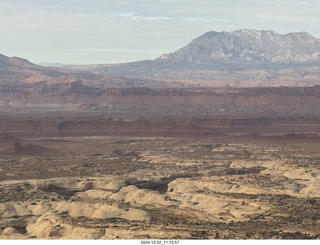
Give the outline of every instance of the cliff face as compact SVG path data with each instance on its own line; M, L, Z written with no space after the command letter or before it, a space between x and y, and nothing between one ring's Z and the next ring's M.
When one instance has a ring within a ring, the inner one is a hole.
M141 111L146 110L150 112L154 112L175 115L173 114L181 115L191 113L201 115L211 114L222 115L251 115L258 114L273 115L288 114L292 115L303 114L320 114L320 86L316 86L311 88L258 88L236 89L173 89L153 90L145 88L137 89L122 89L106 90L104 94L97 98L96 103L110 108L112 105L123 110L134 110Z
M231 129L236 132L239 127L254 131L258 128L265 128L268 132L279 133L278 128L284 132L292 130L297 130L295 124L299 128L303 127L304 132L318 132L319 128L320 108L320 86L297 88L282 87L278 88L207 88L183 89L120 88L97 89L85 86L80 83L74 83L67 86L53 87L40 87L32 89L31 87L5 89L0 92L2 100L6 96L8 103L3 103L0 108L5 116L0 118L0 134L7 135L52 136L107 135L154 136L179 136L216 135L220 133L222 129ZM20 114L15 112L25 112ZM292 125L287 127L282 125Z
M159 113L162 115L185 115L191 113L197 115L253 115L257 114L262 115L279 115L320 114L320 86L297 88L290 88L286 87L276 88L228 88L166 89L134 88L113 88L103 89L86 86L76 81L75 83L52 86L45 85L34 87L30 86L22 87L7 86L0 89L1 101L0 110L13 110L19 107L31 110L33 106L46 107L55 105L62 108L71 105L86 110L95 110L115 112L120 112Z

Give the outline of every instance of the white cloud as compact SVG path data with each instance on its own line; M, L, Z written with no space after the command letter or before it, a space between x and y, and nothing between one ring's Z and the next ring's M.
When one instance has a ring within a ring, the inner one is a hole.
M154 15L156 16L146 15L140 15L136 13L132 12L125 12L119 13L121 12L112 12L108 14L110 15L109 16L121 17L136 20L155 21L175 21L202 22L230 22L226 19L218 18L206 17L208 18L202 17L186 17L180 16L182 17L177 16L177 17L166 16Z

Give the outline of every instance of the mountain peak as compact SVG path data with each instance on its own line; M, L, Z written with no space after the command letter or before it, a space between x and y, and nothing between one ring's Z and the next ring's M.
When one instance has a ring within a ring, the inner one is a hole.
M290 63L313 62L318 60L320 56L320 40L305 32L291 33L285 35L277 33L273 31L267 30L242 29L230 32L220 32L210 31L195 39L186 46L173 53L163 55L158 59L173 63L186 63L207 64L211 62L267 62L272 63L277 62Z
M227 33L240 36L243 35L249 35L261 37L263 35L272 35L277 34L273 31L269 30L264 30L248 29L239 29L241 30L237 30L230 32L225 32L223 33Z

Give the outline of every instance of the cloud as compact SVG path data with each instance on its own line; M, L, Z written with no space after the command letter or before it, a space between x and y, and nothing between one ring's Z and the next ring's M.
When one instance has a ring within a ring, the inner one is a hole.
M160 16L154 15L156 16L146 15L140 15L136 13L132 12L112 12L108 14L110 16L127 18L128 19L136 20L153 21L179 21L198 22L228 22L228 20L227 19L217 18L207 17L209 18L199 17L182 17Z

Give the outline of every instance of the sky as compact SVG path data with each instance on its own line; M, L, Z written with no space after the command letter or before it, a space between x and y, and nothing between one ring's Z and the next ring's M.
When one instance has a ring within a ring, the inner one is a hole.
M25 58L35 63L44 62L54 62L68 64L87 64L118 63L157 58L163 54L173 52L186 45L195 38L209 31L231 31L243 29L272 30L282 34L305 31L316 37L320 37L320 0L314 0L187 0L27 0L0 0L0 54Z

